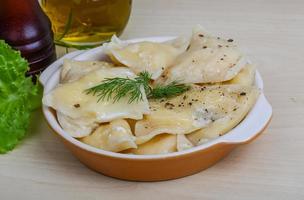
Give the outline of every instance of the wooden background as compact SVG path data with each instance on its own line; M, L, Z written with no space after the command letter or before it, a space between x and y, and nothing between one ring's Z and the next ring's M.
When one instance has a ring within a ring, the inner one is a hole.
M5 155L0 155L0 200L28 199L33 200L50 199L54 200L61 199L102 199L106 200L115 199L234 199L242 200L247 199L304 199L304 46L304 0L298 0L195 0L134 0L132 17L122 37L125 39L138 37L189 34L193 26L199 22L211 32L237 40L244 50L257 65L264 79L266 95L273 106L274 116L269 128L256 140L250 144L240 147L215 166L198 174L177 180L151 183L129 182L106 177L89 170L79 162L65 149L63 145L49 130L40 112L35 113L29 136L13 151ZM61 55L63 51L59 49L57 54Z

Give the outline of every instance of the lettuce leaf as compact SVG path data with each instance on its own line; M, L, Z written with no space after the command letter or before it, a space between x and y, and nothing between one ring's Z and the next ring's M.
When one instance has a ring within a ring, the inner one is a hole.
M5 153L8 151L13 149L17 144L26 134L28 127L29 127L31 110L40 105L36 104L40 101L39 86L32 83L31 77L25 77L25 74L28 69L28 64L26 60L21 57L20 52L14 50L2 40L0 40L0 153Z

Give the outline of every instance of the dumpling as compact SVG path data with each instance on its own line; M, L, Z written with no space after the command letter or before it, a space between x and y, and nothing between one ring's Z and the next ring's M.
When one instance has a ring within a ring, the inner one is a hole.
M247 64L232 80L223 83L226 84L237 84L245 86L252 86L254 84L255 80L255 74L256 70L254 66L250 64Z
M54 108L55 110L72 119L85 119L91 123L91 124L104 122L108 122L112 120L121 118L142 119L144 114L149 114L149 105L143 87L142 90L143 101L128 103L129 98L125 97L114 103L110 100L102 100L98 102L98 97L86 93L85 90L96 85L106 78L117 77L125 77L134 78L135 76L128 68L120 67L116 67L114 68L106 68L97 70L86 75L76 81L58 85L55 89L50 92L43 97L43 104L50 107Z
M137 74L141 72L146 71L152 75L152 79L154 80L161 76L165 69L171 65L172 65L177 56L182 53L182 52L185 47L182 40L180 41L173 41L172 44L165 43L149 42L148 41L133 43L127 45L118 41L116 37L113 41L105 45L108 54L113 61L124 65L128 67Z
M177 80L182 83L213 83L226 81L234 78L247 62L243 55L234 43L233 40L226 40L214 37L210 35L201 29L196 29L193 34L191 41L186 52L182 54L177 58L172 67L171 66L157 82L170 82Z
M62 68L60 76L60 82L61 84L75 81L87 74L93 71L100 69L104 69L108 67L114 67L114 65L110 63L101 61L76 61L68 59L65 59ZM92 130L99 125L96 123L92 123L93 119L83 118L78 118L74 119L65 115L61 112L57 112L57 118L62 128L74 137L78 138L83 137L91 133Z
M137 146L135 142L135 138L132 134L129 124L124 120L120 119L116 120L112 120L109 124L103 124L98 127L91 135L81 138L80 140L85 143L94 147L109 151L116 152L122 151L131 148L137 148Z
M58 111L56 112L58 121L62 128L73 137L78 138L80 138L89 135L95 128L99 126L99 124L95 122L96 121L92 118L85 117L73 118L70 117L61 113L61 112Z
M187 138L184 134L181 134L177 135L177 151L181 151L186 150L190 148L194 147L194 146Z
M52 107L56 110L64 114L73 118L93 116L100 122L107 122L112 120L116 118L122 118L141 119L144 114L149 114L149 107L147 99L144 91L142 91L143 101L128 103L128 97L122 98L118 102L113 103L110 99L109 101L105 100L97 102L98 98L95 96L86 93L85 90L96 85L106 78L117 77L127 77L132 78L136 76L128 69L120 67L113 68L101 69L88 74L77 81L60 85L52 91L43 97L43 103L48 106Z
M137 136L136 140L137 144L141 144L149 140L155 136L159 134L165 133L174 134L187 134L206 126L211 122L211 116L205 112L201 98L196 98L200 91L199 86L192 86L192 89L184 94L167 100L163 99L154 99L150 100L150 109L151 113L149 115L145 115L143 119L138 121L135 125L135 135Z
M248 107L244 108L245 102L255 102L256 98L258 94L258 90L253 87L247 87L239 85L226 85L204 86L199 86L193 85L192 89L179 96L166 100L154 100L150 101L151 114L147 115L141 120L138 121L135 126L136 143L140 144L148 141L155 136L162 133L177 134L189 134L193 132L198 131L203 128L209 127L209 125L218 120L223 120L230 119L230 117L234 117L235 113L242 119L247 113L240 112L244 109L248 111L251 108L252 104L248 104ZM192 144L197 144L197 142L194 143L191 139Z
M226 85L234 85L249 86L253 86L255 82L255 80L256 68L251 64L246 64L244 68L232 79L228 81L220 82L217 83L201 84L207 86Z
M137 154L141 155L160 154L164 154L174 152L178 151L177 150L177 142L176 135L166 134L162 134L155 137L151 140L145 143L140 145L136 148L125 151L122 153Z
M76 61L68 59L65 59L63 64L60 76L60 83L64 83L71 82L77 80L83 76L91 72L96 70L105 68L109 67L113 67L114 65L110 63L102 61Z
M223 114L220 118L214 119L214 121L206 127L187 135L187 137L192 143L196 145L207 142L211 139L218 137L226 133L236 126L236 125L240 123L254 105L259 95L259 91L257 88L250 86L247 87L238 85L223 85L222 88L227 88L224 90L229 91L229 93L225 92L219 95L224 95L222 99L215 98L211 98L219 105L223 104L220 106L224 109L222 113ZM226 102L220 103L221 101L225 101L228 94L232 100Z
M178 52L180 53L184 53L188 47L190 42L190 39L189 38L184 36L181 36L174 39L170 40L169 40L165 42L163 42L163 44L167 44L170 45L180 51Z

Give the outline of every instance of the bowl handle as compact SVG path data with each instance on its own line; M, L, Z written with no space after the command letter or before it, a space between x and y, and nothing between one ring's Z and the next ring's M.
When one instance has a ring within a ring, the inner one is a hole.
M263 131L268 125L271 120L272 116L272 108L270 104L263 93L262 93L259 98L257 102L253 108L254 112L251 111L247 116L242 123L241 123L230 132L228 137L228 134L223 136L221 142L226 143L247 143L251 141L261 133L263 132ZM248 120L248 123L244 122Z

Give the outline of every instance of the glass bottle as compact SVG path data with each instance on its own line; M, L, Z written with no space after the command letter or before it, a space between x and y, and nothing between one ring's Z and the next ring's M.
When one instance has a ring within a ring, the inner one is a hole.
M56 0L40 0L43 9L50 19L52 23L52 26L55 36L54 42L58 45L82 49L97 46L110 39L115 33L118 37L122 32L127 24L131 12L132 4L132 0Z

